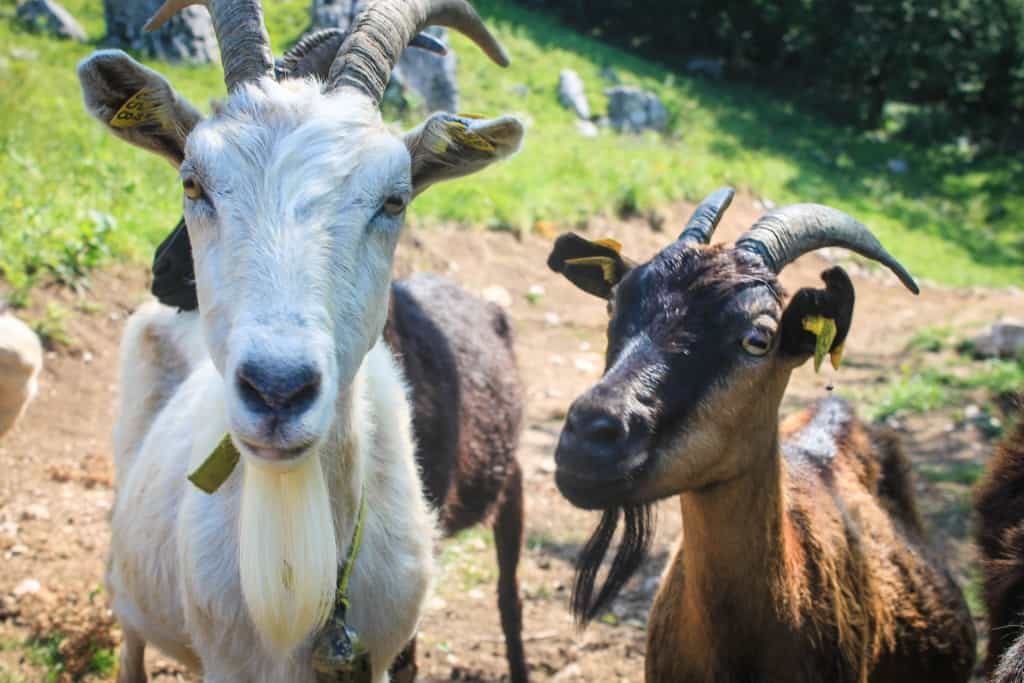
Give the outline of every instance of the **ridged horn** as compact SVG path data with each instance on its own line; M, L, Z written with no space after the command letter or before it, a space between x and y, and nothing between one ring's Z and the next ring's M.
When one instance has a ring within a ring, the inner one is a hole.
M317 31L305 35L280 59L276 62L275 69L276 75L279 80L287 77L298 78L314 75L321 79L326 79L332 64L338 52L349 33L337 28L330 28ZM442 56L447 53L447 48L443 42L426 33L418 33L411 41L409 46L425 50Z
M678 239L685 243L708 244L725 211L729 207L736 191L730 187L722 187L706 197L696 209Z
M261 6L259 0L167 0L143 28L147 32L156 30L178 12L188 6L199 4L206 6L211 14L214 29L220 50L225 82L229 93L241 84L267 76L274 77L274 63L268 34L266 30Z
M787 265L802 255L818 249L835 246L845 248L885 265L897 276L906 288L915 294L919 294L919 288L912 276L880 243L864 225L846 213L830 207L814 204L799 204L781 208L762 217L735 244L736 248L746 250L758 255L773 272L778 273Z
M508 65L508 58L504 50L466 0L379 0L366 8L359 16L355 28L342 45L330 69L327 89L352 88L363 93L376 103L380 103L390 74L402 52L422 29L431 25L444 26L463 33L477 44L494 62L503 67Z

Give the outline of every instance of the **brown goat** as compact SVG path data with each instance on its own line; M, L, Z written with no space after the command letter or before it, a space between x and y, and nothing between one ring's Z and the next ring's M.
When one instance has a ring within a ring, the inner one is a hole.
M439 511L441 529L449 536L492 517L498 568L498 603L512 682L525 683L528 678L522 639L521 605L517 577L523 530L523 494L521 469L515 455L523 416L523 393L512 345L512 334L508 319L499 307L476 298L443 277L418 273L393 285L389 315L383 336L400 361L411 390L416 454L428 499Z
M813 205L787 207L762 218L734 247L706 245L733 192L727 189L708 197L678 240L640 266L620 257L617 243L563 236L556 244L548 264L584 290L608 299L610 316L605 374L571 405L558 446L556 480L562 494L579 507L605 510L605 519L582 557L573 606L583 621L593 617L638 563L650 534L643 509L658 499L678 495L684 533L656 595L648 623L646 679L649 683L780 681L845 683L925 681L959 683L969 679L974 658L975 631L962 595L941 561L928 546L913 499L908 464L893 436L869 430L842 399L825 399L779 426L779 406L792 371L813 355L818 363L829 352L837 366L853 315L853 285L840 267L824 272L825 290L801 289L785 308L777 273L799 255L824 246L844 246L886 264L916 293L912 278L858 222L836 210ZM590 600L594 576L621 508L627 510L626 553L620 549L597 601Z
M1000 443L976 492L975 504L978 515L977 538L983 560L984 597L988 612L989 628L988 650L984 668L991 680L1003 683L1018 683L1024 679L1024 420L1020 420L1014 431Z

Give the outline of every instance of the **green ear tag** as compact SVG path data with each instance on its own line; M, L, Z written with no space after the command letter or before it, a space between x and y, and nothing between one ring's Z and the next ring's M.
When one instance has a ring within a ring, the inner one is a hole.
M821 364L825 356L829 354L837 333L837 328L834 319L817 316L808 316L803 319L803 328L816 336L816 341L814 355L814 367L816 372L820 371Z
M231 439L230 435L226 435L215 449L197 469L188 476L188 480L207 494L213 494L228 478L241 458Z

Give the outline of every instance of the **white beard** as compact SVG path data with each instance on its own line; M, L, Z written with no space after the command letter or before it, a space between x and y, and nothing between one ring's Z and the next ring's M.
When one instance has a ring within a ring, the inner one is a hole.
M314 453L296 468L285 472L272 471L246 461L239 524L239 563L242 592L250 615L261 637L269 649L282 659L287 659L296 648L325 622L333 607L337 580L337 547L328 492L319 456Z

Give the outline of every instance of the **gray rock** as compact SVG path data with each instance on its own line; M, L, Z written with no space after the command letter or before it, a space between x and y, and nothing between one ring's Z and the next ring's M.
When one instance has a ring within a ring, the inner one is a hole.
M608 98L608 116L611 125L616 131L637 133L647 130L664 131L668 124L668 112L658 97L654 93L630 86L617 86L604 91Z
M606 66L601 69L600 74L601 78L612 85L618 85L621 81L616 71L611 66Z
M583 81L577 73L571 69L563 69L560 73L558 87L558 98L562 106L573 111L579 119L590 119L590 108L587 100Z
M447 55L443 56L414 48L405 50L392 74L385 96L387 104L402 112L415 107L422 102L429 111L440 110L454 112L458 110L458 91L456 73L457 60L454 50L449 48ZM311 11L312 29L335 28L350 30L356 19L366 6L366 0L313 0ZM440 27L431 27L425 31L446 42L447 30ZM410 90L416 97L408 96Z
M973 351L976 356L984 358L1014 358L1024 355L1024 322L1018 321L1002 321L993 324L987 332L971 340Z
M350 28L356 18L366 5L366 0L313 0L311 10L312 30L327 28L339 28L346 31Z
M442 56L420 49L413 48L404 50L395 71L403 83L421 97L429 111L440 111L456 112L458 108L458 91L456 71L457 59L455 52L449 47L447 54ZM432 26L425 31L447 43L447 29Z
M45 32L60 38L76 40L84 42L88 39L84 30L75 18L63 7L54 0L25 0L17 6L16 17L23 24L31 29Z
M162 0L104 0L108 44L143 52L152 57L166 61L183 61L191 63L205 63L215 61L219 58L217 43L208 11L203 7L191 6L180 11L155 32L145 34L141 28L163 3Z

